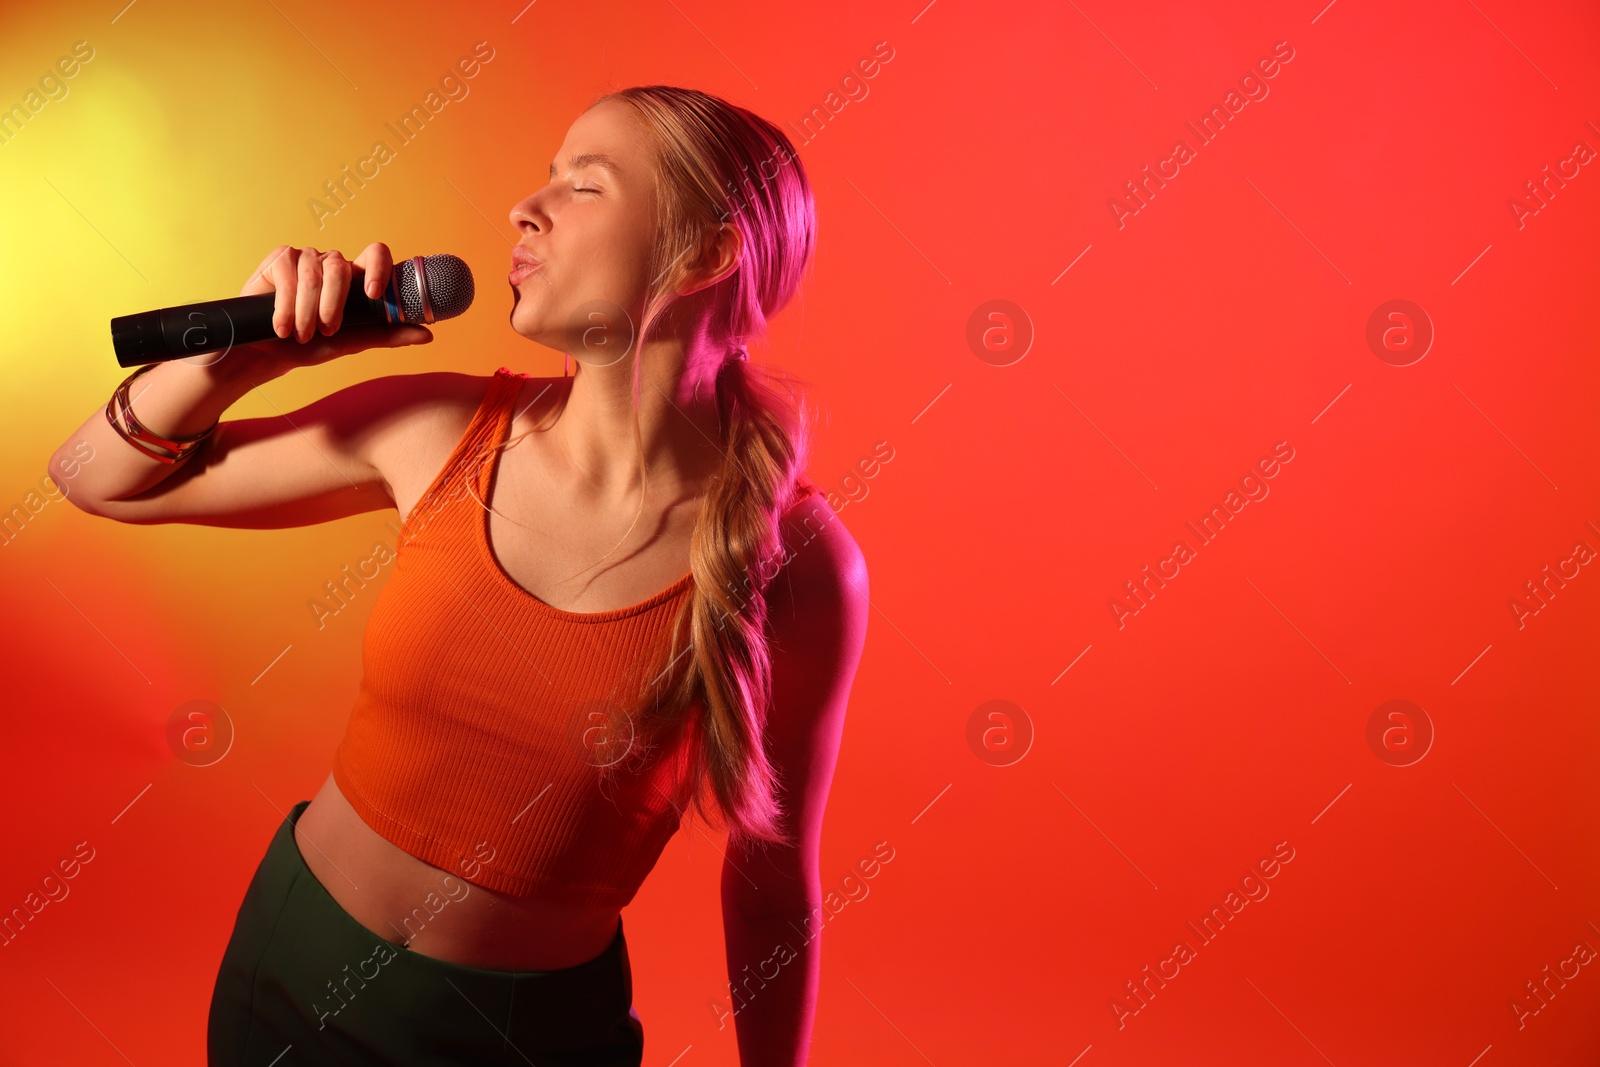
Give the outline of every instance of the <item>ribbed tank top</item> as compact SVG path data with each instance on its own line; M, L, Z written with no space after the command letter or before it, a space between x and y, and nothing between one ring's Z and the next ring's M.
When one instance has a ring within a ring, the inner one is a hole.
M500 451L485 448L507 440L523 376L502 367L495 373L469 426L434 481L402 524L393 571L374 604L363 638L363 675L345 735L334 755L332 772L339 788L363 820L385 839L426 862L493 891L583 905L623 906L631 901L680 823L672 797L687 767L687 730L679 730L644 759L621 739L594 735L601 711L611 704L633 709L644 687L667 663L673 617L694 588L691 574L631 607L582 614L551 607L512 581L491 551L486 508Z

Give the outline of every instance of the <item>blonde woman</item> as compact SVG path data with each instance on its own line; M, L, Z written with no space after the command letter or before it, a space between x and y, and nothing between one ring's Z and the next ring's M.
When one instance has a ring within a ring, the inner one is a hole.
M643 1041L620 916L685 815L717 813L728 831L720 893L730 982L725 994L743 1063L773 1067L805 1063L820 969L820 828L868 613L866 565L856 544L804 473L810 415L780 375L749 362L745 346L795 294L815 252L815 210L806 174L786 135L765 119L700 91L650 85L604 95L572 123L543 186L512 207L511 329L576 361L571 375L535 379L503 367L487 379L449 371L374 378L283 417L220 422L221 413L257 383L364 348L426 343L426 327L338 329L349 285L377 294L393 272L389 249L374 243L352 263L337 252L283 246L265 259L242 293L275 292L275 340L237 348L219 360L160 363L131 395L137 424L172 447L158 451L110 412L94 414L56 455L87 439L97 448L69 497L87 512L124 522L279 528L394 507L403 518L394 567L371 609L358 699L321 791L293 805L250 882L215 982L207 1035L212 1064L641 1064Z

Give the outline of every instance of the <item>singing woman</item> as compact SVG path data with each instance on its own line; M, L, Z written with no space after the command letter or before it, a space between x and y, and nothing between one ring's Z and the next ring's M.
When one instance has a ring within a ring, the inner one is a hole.
M389 248L374 242L357 257L283 245L264 258L241 294L274 293L275 339L143 368L56 453L93 443L69 498L88 513L120 521L280 529L394 507L402 518L395 561L366 625L359 697L321 789L288 808L247 889L218 970L208 1018L211 1064L640 1065L643 1045L621 916L674 832L699 815L727 830L719 891L729 980L722 993L744 1065L805 1064L820 970L822 819L869 610L863 554L806 474L811 409L783 373L749 361L747 347L795 294L815 255L815 204L804 168L783 131L749 111L697 90L646 85L603 95L572 122L544 184L513 206L509 323L515 334L572 361L561 377L443 371L372 378L281 417L220 420L254 386L358 350L431 342L426 326L340 328L350 285L376 297L394 270Z

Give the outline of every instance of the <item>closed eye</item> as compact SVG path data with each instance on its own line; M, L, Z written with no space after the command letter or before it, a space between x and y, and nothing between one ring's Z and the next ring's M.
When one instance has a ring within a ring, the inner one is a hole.
M573 191L576 192L584 192L597 193L601 191L597 189L583 188L577 188L575 187Z

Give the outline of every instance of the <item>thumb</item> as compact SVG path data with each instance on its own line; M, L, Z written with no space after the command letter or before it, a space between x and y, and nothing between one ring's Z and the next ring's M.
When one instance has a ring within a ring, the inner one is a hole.
M432 332L424 327L417 325L407 325L394 330L390 339L391 346L401 346L432 343L433 337Z

